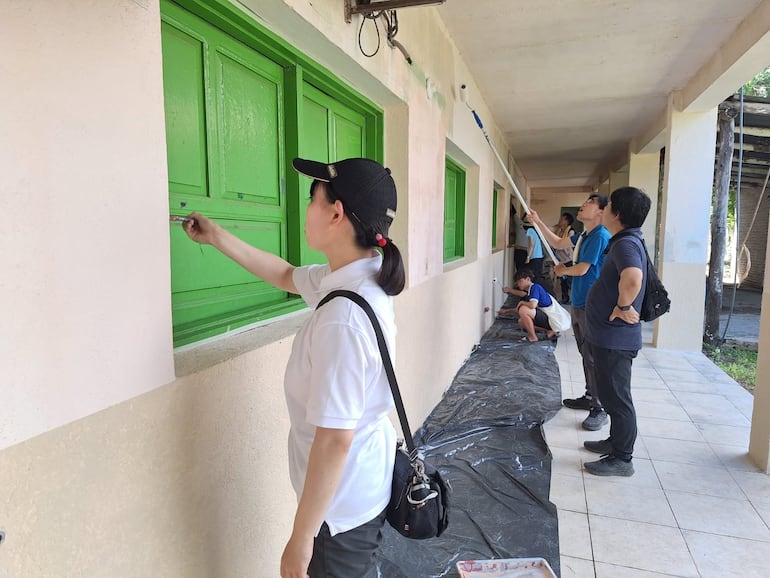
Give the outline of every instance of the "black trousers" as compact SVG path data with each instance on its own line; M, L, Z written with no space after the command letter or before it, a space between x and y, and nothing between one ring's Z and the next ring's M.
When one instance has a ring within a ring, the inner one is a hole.
M526 267L527 249L521 248L514 248L514 256L515 270L520 271Z
M633 360L637 355L638 351L613 350L600 347L586 342L584 346L590 346L594 362L594 373L600 398L605 409L611 420L609 438L613 449L612 454L616 457L627 461L632 458L634 445L637 435L637 422L631 394L631 373Z
M378 572L375 557L375 553L379 547L382 539L381 531L385 521L385 511L372 520L348 531L331 536L328 525L324 522L314 542L314 547L308 573L311 578L378 578Z

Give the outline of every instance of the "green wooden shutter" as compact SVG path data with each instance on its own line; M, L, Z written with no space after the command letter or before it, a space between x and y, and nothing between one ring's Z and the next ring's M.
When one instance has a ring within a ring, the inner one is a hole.
M203 212L244 240L267 251L283 256L287 255L285 194L283 190L284 161L281 144L283 137L283 68L193 15L171 4L166 4L162 26L164 85L169 175L170 208L173 214L186 214L193 210ZM182 344L257 320L255 310L285 303L289 295L261 281L212 248L201 248L190 242L179 225L171 225L172 272L172 306L175 342Z
M367 133L365 116L358 113L309 84L305 82L303 89L299 148L301 157L328 163L345 158L366 156ZM322 263L326 261L324 255L307 247L303 236L301 264ZM301 213L302 223L304 227L305 209L309 201L309 191L311 180L303 176L300 180L300 188L304 202Z
M498 189L493 189L492 204L492 232L491 245L493 252L496 248L497 240L497 227L498 205Z
M457 164L447 157L445 168L444 224L444 237L443 254L445 262L464 257L465 203L465 171Z
M241 10L225 1L160 0L170 208L176 216L199 210L247 242L298 265L325 261L323 256L308 250L304 236L305 209L308 203L309 181L296 175L289 165L293 155L328 161L358 155L382 161L383 112L284 41L245 16ZM200 247L189 240L178 223L170 223L172 306L175 345L182 345L303 307L302 300L262 282L211 247Z

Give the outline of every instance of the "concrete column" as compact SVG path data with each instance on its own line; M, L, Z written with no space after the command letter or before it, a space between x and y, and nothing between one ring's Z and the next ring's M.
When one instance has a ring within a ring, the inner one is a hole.
M653 260L658 243L656 226L657 216L660 153L629 154L629 161L628 184L641 189L645 191L651 199L652 203L651 211L642 228L647 247Z
M667 135L661 216L662 239L658 270L670 295L672 303L671 311L658 320L654 343L657 347L693 351L701 351L704 314L706 265L707 259L710 211L715 157L716 121L717 107L701 112L682 112L679 103L679 93L674 93L669 99L667 118Z
M762 314L760 323L759 352L754 397L754 401L749 448L749 456L763 472L770 474L770 317ZM763 291L762 302L762 312L770 311L770 291ZM770 287L770 267L765 267L764 287ZM770 236L768 236L766 259L770 258Z

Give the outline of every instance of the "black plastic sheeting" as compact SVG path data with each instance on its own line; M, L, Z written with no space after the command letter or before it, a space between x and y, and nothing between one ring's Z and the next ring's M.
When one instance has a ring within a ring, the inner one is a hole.
M558 523L556 507L549 502L551 457L542 433L542 423L554 416L561 406L560 379L553 343L546 341L531 344L517 342L524 335L512 317L497 319L459 372L442 400L433 410L415 436L426 458L448 478L452 487L449 527L441 537L424 541L408 540L386 525L378 560L382 578L412 578L459 577L455 564L460 560L544 557L558 575L559 571Z

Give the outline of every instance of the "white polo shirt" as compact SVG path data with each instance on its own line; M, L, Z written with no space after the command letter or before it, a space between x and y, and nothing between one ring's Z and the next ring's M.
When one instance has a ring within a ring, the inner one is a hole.
M285 392L291 425L288 444L291 481L299 500L302 493L310 451L316 427L355 430L352 444L339 485L324 518L332 535L352 529L372 519L385 509L390 499L396 435L387 414L395 407L371 323L363 310L349 299L338 296L316 311L295 337L285 375ZM396 328L392 300L375 281L383 258L379 255L356 261L334 272L326 264L295 268L293 279L300 295L311 308L315 308L322 298L334 289L345 289L356 292L366 299L374 310L381 325L393 360Z

